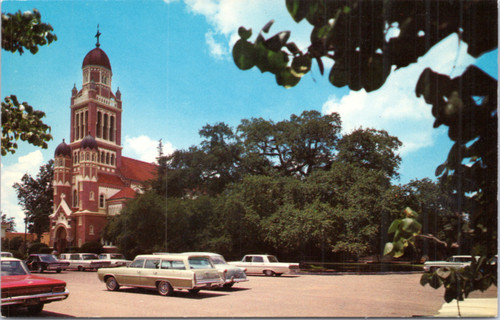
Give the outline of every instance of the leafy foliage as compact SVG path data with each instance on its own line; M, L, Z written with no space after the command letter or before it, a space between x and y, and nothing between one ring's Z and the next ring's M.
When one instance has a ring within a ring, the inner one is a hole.
M41 235L49 230L50 221L49 216L52 212L53 200L53 179L54 161L50 159L47 164L41 166L35 179L28 174L25 174L22 178L20 183L16 183L12 186L16 191L19 202L25 212L28 225L28 231L31 233L36 233L39 239L41 239Z
M150 190L129 201L119 216L113 217L106 226L102 236L113 241L127 257L133 257L138 254L146 253L150 253L154 251L164 251L166 247L165 242L166 234L166 216L165 199L152 190Z
M13 217L8 217L8 219L6 214L1 214L1 221L2 225L7 225L7 226L5 230L7 232L11 232L15 231L15 225L16 227L15 218Z
M82 245L79 250L80 252L85 253L92 253L99 254L103 252L105 252L101 243L96 241L90 241L92 242L87 242Z
M40 13L37 9L33 9L33 12L27 11L23 13L19 11L13 14L11 13L2 13L2 49L9 51L13 53L18 52L21 56L24 52L24 48L28 50L33 54L36 54L40 46L52 43L52 42L57 40L57 36L52 33L53 28L50 24L42 23Z
M53 139L50 133L50 127L43 122L41 118L45 117L45 113L41 111L35 110L27 102L19 103L16 95L11 95L2 102L2 147L1 152L3 157L9 152L14 154L18 146L16 141L20 139L36 146L46 149L48 146L47 142Z

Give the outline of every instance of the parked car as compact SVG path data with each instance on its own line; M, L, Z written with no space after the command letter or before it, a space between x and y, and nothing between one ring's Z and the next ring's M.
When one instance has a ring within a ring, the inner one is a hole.
M248 281L246 274L246 269L231 265L228 264L222 255L216 253L204 252L187 252L183 254L201 254L209 256L212 262L221 275L225 282L223 287L227 289L231 288L235 283L241 282Z
M44 304L56 301L64 300L68 297L69 293L66 287L66 282L59 280L32 275L24 262L15 258L1 257L1 297L2 315L9 316L13 308L23 307L27 307L29 313L36 314L43 310Z
M69 262L59 261L54 255L50 254L30 254L26 262L27 265L30 271L36 271L40 273L46 270L55 271L59 274L62 270L66 270L69 266Z
M167 254L165 255L138 255L128 267L108 268L102 268L97 271L98 278L106 284L106 288L111 291L116 291L122 286L147 288L156 289L160 294L165 296L174 294L174 290L185 289L192 293L197 293L202 289L206 289L223 286L224 282L208 256L195 254Z
M454 255L449 258L445 261L428 261L424 262L423 268L425 272L432 272L442 267L447 267L453 269L459 269L467 266L471 264L472 260L472 255ZM475 257L476 261L480 257Z
M133 261L125 259L124 255L120 253L104 253L99 255L99 259L102 260L110 261L110 267L128 266Z
M111 262L107 260L100 260L97 254L89 253L62 253L59 257L60 260L64 262L69 262L69 266L68 269L76 269L79 271L83 271L88 269L95 270L99 268L105 267L109 267L111 264Z
M13 254L10 252L1 252L1 257L13 257Z
M246 274L263 274L267 276L280 276L285 273L295 273L299 268L299 264L295 263L279 262L277 258L273 255L261 254L248 254L243 257L241 261L236 261L228 262L228 264L236 266L247 269Z

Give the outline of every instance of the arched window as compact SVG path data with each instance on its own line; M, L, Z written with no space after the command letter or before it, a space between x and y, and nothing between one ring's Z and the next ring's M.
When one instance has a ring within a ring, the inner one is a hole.
M88 111L86 111L84 112L83 127L82 125L83 129L83 135L81 136L85 136L87 133L88 115Z
M97 138L101 138L101 133L102 119L102 115L100 111L98 111L97 114L96 131L96 136Z
M108 115L106 114L104 114L103 121L103 139L107 140L108 138Z
M86 160L89 161L90 159L90 155L87 151L86 156Z
M114 154L111 154L111 165L114 166L114 160L115 162Z
M80 130L79 137L82 138L83 138L85 134L83 124L84 120L83 122L83 114L81 113L79 117L80 122L79 125L79 132Z
M75 122L74 126L75 130L75 140L78 140L79 138L79 114L76 114L75 117Z
M105 161L104 151L101 151L100 162L102 163L106 162Z
M89 235L94 235L94 226L93 225L89 225Z
M105 206L105 201L104 196L102 193L99 198L99 206L100 208L104 208Z
M110 157L109 153L106 153L106 164L110 164Z
M110 122L109 135L109 139L110 141L114 141L115 140L114 137L114 120L115 120L114 116L110 116Z
M78 205L78 195L77 190L74 190L73 193L73 207L77 207Z

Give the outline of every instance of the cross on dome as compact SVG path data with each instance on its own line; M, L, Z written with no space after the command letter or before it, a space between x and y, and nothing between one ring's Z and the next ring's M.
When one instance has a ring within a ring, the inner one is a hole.
M97 39L96 47L100 47L99 38L101 34L99 31L99 23L97 26L97 32L95 36Z

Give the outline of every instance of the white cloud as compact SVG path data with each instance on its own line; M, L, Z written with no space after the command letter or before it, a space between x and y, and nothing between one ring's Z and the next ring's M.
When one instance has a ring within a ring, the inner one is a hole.
M350 132L358 127L368 128L383 129L396 136L403 142L402 155L415 151L421 148L433 145L437 132L433 128L434 119L431 113L431 106L425 103L424 98L417 98L415 94L415 87L421 73L426 67L430 67L435 71L456 77L461 74L467 66L474 62L473 58L466 53L467 45L458 41L457 35L451 35L432 48L426 55L410 66L392 72L383 87L373 92L367 93L363 90L353 91L339 99L333 95L323 104L323 113L338 112L341 116L344 132Z
M228 51L227 47L223 44L219 42L217 42L215 38L215 34L211 31L210 31L205 34L205 39L208 46L210 55L215 58L218 59L223 59L228 56Z
M298 24L293 21L286 8L284 2L280 1L258 0L247 1L227 0L184 0L189 12L205 16L210 28L207 32L207 43L211 49L215 48L225 55L229 56L232 46L239 38L237 32L239 27L243 26L248 29L252 28L254 39L263 26L273 18L275 22L266 38L280 31L287 30L292 31L292 36L290 40L296 42L300 49L307 47L312 26L305 21ZM220 55L214 55L215 57L220 58ZM215 37L217 35L222 37Z
M126 136L124 146L124 153L133 155L139 160L150 162L156 162L156 158L158 155L158 141L144 135L136 137L132 137ZM163 145L163 153L166 155L171 154L175 150L173 146L170 142L166 142L162 141Z
M24 221L25 216L22 209L18 204L17 195L15 189L12 187L15 182L20 182L23 175L27 173L33 177L36 177L40 168L44 163L42 152L39 149L24 156L19 156L16 163L7 166L1 165L1 207L2 213L7 215L7 217L14 217L15 219L17 231L23 231Z

